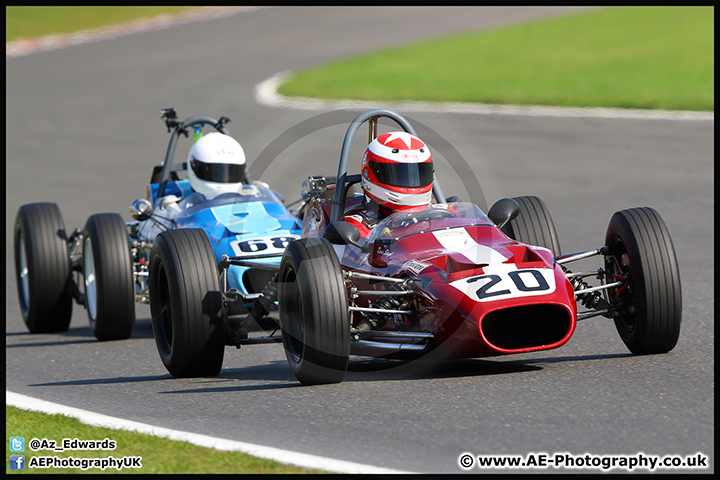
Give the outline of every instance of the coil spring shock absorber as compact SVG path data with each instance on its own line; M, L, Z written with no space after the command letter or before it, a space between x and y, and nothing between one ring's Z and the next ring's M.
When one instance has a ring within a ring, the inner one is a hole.
M591 309L604 309L610 306L606 300L601 295L600 291L595 291L593 292L589 292L576 296L577 300L584 306ZM574 291L584 290L592 287L580 277L571 276L568 279L572 286ZM573 272L561 265L562 270L566 275Z
M278 284L277 286L278 273L275 273L270 281L265 287L257 298L254 300L253 305L248 314L241 323L239 328L234 334L235 343L237 348L240 348L240 341L244 339L248 338L248 331L246 327L249 320L253 320L257 323L261 319L272 311L277 309L275 302L278 300Z
M388 313L368 312L363 312L364 319L359 323L357 328L361 330L376 330L378 329L389 320L392 314ZM380 298L373 306L375 308L394 310L400 309L402 302L392 297L385 296Z
M255 299L251 313L257 310L262 314L258 317L253 316L256 320L264 316L277 309L275 303L278 298L278 284L277 286L278 273L276 272L270 281L261 292L258 298Z
M395 314L391 313L371 312L363 312L364 319L358 324L357 328L361 330L377 330L387 322ZM381 297L374 303L373 308L389 310L402 310L407 300L405 295L397 296L391 296L387 295ZM406 294L411 295L413 286L412 280L408 279L400 284L393 284L389 289L393 291L405 292Z

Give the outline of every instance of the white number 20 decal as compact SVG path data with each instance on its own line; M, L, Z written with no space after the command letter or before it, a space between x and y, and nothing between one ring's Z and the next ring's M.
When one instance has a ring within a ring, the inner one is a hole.
M528 296L544 295L554 292L556 287L553 269L524 269L489 273L484 275L453 281L451 285L457 288L476 301L481 302Z

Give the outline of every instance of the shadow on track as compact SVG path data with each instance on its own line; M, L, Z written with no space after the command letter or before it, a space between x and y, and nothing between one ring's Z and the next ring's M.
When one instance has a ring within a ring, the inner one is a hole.
M544 368L535 364L588 361L605 359L633 357L629 354L614 354L528 359L520 361L499 361L480 359L450 359L442 361L402 360L391 360L366 357L355 357L350 360L347 375L342 383L377 382L438 379L451 378L492 376L540 371ZM29 385L34 387L65 386L84 386L110 384L121 384L151 382L168 382L168 386L187 387L183 389L159 391L159 395L176 394L221 393L272 390L291 388L314 388L301 385L292 374L283 360L276 360L265 364L224 370L217 377L175 378L168 374L132 377L119 377L42 383ZM239 381L248 383L238 385Z
M28 332L12 332L6 333L6 337L20 337L35 341L29 341L22 343L10 343L6 342L6 348L31 347L42 347L68 345L91 343L97 342L89 326L79 326L70 328L64 332L41 334L32 334ZM149 318L136 319L136 322L131 339L154 339L151 322ZM126 340L114 340L106 343L122 342Z

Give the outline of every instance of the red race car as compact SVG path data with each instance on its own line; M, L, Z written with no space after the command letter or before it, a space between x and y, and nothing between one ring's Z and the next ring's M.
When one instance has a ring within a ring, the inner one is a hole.
M435 179L433 190L435 201L422 211L397 212L380 221L364 239L356 226L342 220L345 214L361 203L363 196L349 194L351 186L361 181L360 175L347 175L351 144L360 125L368 121L371 141L376 137L378 117L392 118L406 133L416 134L405 118L390 110L374 109L357 116L346 133L334 187L322 177L311 177L304 185L303 237L288 244L278 273L280 322L287 359L296 378L303 384L335 383L344 379L350 354L398 357L420 356L438 347L447 355L459 357L483 357L560 348L574 334L577 321L596 316L612 317L625 344L634 355L669 352L677 342L681 320L681 284L673 244L663 220L654 209L643 207L616 212L609 223L604 247L571 255L561 255L553 221L541 199L532 196L498 200L485 215L475 204L447 201ZM571 273L566 264L597 255L605 258L603 267L591 273ZM601 285L592 287L582 279L589 276L598 278ZM578 312L578 303L587 310Z
M578 321L599 315L613 319L623 341L634 355L652 354L672 351L678 339L682 313L680 277L673 245L665 223L654 209L644 207L618 211L610 220L603 247L569 255L561 255L554 223L542 199L531 196L499 199L485 214L478 206L444 195L436 179L428 177L434 202L413 211L399 211L380 220L365 234L345 216L359 207L364 196L353 192L362 175L348 175L351 147L359 127L368 122L370 143L377 138L378 119L385 116L399 125L406 134L416 135L407 119L389 109L371 109L357 116L346 132L336 177L311 176L301 186L302 199L297 215L303 219L302 237L288 243L280 262L257 262L265 256L224 257L216 265L208 239L189 228L161 233L165 251L154 245L150 265L171 260L173 271L167 291L150 294L153 319L172 326L172 337L158 339L183 368L165 365L173 376L213 375L220 372L224 346L282 342L291 371L305 385L342 382L351 355L410 358L423 356L432 351L455 357L481 357L538 351L560 347L570 339ZM245 313L233 306L236 295L224 279L230 265L276 270L276 274ZM271 324L269 336L250 337L251 325L279 308L279 325ZM596 256L604 258L597 271L572 273L567 267L568 263ZM586 283L587 276L600 280L596 287ZM155 284L151 268L149 285Z

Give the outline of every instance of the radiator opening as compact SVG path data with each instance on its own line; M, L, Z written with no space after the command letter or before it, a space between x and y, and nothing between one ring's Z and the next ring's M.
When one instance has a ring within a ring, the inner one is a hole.
M565 337L571 327L571 321L567 310L559 305L527 305L499 310L489 313L483 318L481 327L482 331L489 343L498 348L510 350L528 348L556 343Z

